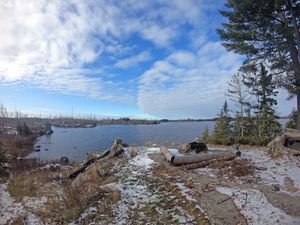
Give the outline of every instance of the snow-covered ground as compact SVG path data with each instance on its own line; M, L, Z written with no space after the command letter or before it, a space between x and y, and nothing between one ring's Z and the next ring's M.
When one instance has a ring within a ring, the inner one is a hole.
M45 197L40 199L30 198L26 198L22 203L20 202L15 202L15 201L9 194L6 189L8 185L4 184L0 184L0 224L12 224L13 220L20 216L23 218L24 224L29 225L38 225L42 224L40 220L34 215L29 212L33 209L37 209L43 205L47 200Z
M156 163L151 159L147 156L152 153L159 153L159 148L152 147L150 148L145 148L141 147L137 149L138 155L135 157L129 160L126 166L122 168L122 169L118 175L121 179L115 185L121 192L121 199L117 206L114 209L115 218L113 224L128 224L131 211L135 210L140 211L140 219L145 216L142 211L143 207L149 204L154 206L159 200L161 193L149 189L148 185L144 178L148 177L149 178L153 176L153 172L151 169ZM194 219L194 218L188 215L185 210L178 206L177 205L177 210L181 214L170 212L173 218L181 223L185 224ZM164 210L157 205L155 209L160 215Z
M291 195L296 195L300 196L300 161L297 157L285 155L279 158L273 159L269 156L268 156L266 152L257 150L258 151L242 151L242 157L246 158L252 161L256 167L264 168L261 170L256 170L256 175L258 175L263 183L268 185L272 185L272 184L280 186L280 191L287 193ZM293 183L294 188L288 187L287 184L287 180L292 181L289 183Z
M255 225L263 225L267 224L278 225L300 225L300 218L293 217L287 214L283 211L275 207L269 203L264 194L259 191L255 189L241 189L235 188L218 187L217 190L218 191L229 196L232 196L237 207L241 210L242 214L246 217L248 224Z

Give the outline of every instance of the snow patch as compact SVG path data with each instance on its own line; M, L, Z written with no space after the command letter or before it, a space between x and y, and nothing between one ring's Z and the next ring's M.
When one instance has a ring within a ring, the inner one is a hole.
M245 189L241 190L237 189L222 187L217 187L217 191L221 193L225 194L229 196L236 195L233 198L236 205L241 211L246 218L249 224L262 225L266 224L281 225L296 225L300 224L300 218L293 217L287 214L283 211L275 207L269 203L263 193L255 189Z
M296 157L288 158L288 156L284 156L283 158L273 159L268 156L266 152L259 150L255 151L242 151L242 157L249 159L256 165L254 166L263 167L267 170L256 170L256 174L262 179L262 182L268 185L276 184L280 184L280 190L291 195L300 195L300 161ZM298 190L295 192L290 192L285 188L284 179L289 176L293 181L295 186Z
M7 184L0 184L0 224L9 224L15 219L20 216L24 216L24 220L27 225L37 225L42 224L40 220L34 215L26 210L26 203L25 206L20 203L14 201L14 200L6 190L7 188ZM37 202L32 200L32 197L27 203L30 208L39 208L44 200L38 201ZM34 203L38 203L35 206Z

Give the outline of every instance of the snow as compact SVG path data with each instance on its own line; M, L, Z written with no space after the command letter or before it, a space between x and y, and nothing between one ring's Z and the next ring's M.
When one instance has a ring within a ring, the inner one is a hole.
M269 203L263 193L255 189L245 189L241 190L234 188L221 187L217 187L217 191L226 195L231 196L235 193L235 197L231 197L234 199L234 202L239 209L241 209L241 213L245 216L249 224L262 225L266 224L279 225L296 225L300 224L300 218L293 217L287 214L283 211L275 207Z
M41 224L41 221L34 215L27 210L26 207L33 209L35 209L40 208L44 201L48 201L44 199L38 200L32 198L28 198L24 200L24 204L15 202L14 200L9 194L6 190L7 186L7 184L0 184L0 224L8 224L18 217L22 215L25 219L24 220L27 225L37 225Z
M248 158L253 162L255 166L262 167L266 168L266 170L256 170L256 174L261 178L262 182L268 185L276 184L280 185L280 191L287 193L291 195L300 195L300 160L295 157L288 158L286 155L281 158L277 159L273 159L269 157L265 151L258 150L256 151L242 151L242 157ZM292 178L294 185L298 190L294 192L289 192L285 186L284 181L286 177Z

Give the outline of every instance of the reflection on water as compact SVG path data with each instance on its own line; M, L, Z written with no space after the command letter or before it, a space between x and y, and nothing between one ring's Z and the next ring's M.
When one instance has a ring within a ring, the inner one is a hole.
M210 130L214 127L214 122L208 121L203 122L172 122L153 125L103 125L92 128L61 128L53 127L54 133L51 135L45 135L39 138L36 144L41 146L41 151L32 153L31 157L38 157L42 159L57 159L63 156L67 156L72 160L80 160L86 158L86 153L93 150L104 150L110 147L115 138L120 138L125 142L129 144L142 144L151 141L190 141L201 134L207 126Z

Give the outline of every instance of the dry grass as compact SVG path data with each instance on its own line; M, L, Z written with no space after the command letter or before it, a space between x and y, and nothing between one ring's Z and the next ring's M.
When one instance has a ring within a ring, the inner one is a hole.
M190 221L194 224L196 222L197 224L204 225L211 224L204 213L197 207L197 202L189 200L182 194L179 188L176 184L178 180L181 180L187 188L193 188L192 180L186 179L181 175L182 171L180 169L161 164L161 165L154 167L154 176L155 174L153 185L157 188L158 186L159 191L162 195L158 204L166 210L172 210L178 206L182 208L191 216L195 218L194 221ZM171 216L166 216L161 224L180 224L180 221L174 221ZM153 218L156 218L156 211L152 214ZM171 192L173 197L169 198Z
M113 169L116 162L113 158L106 161L100 161L89 168L85 173L80 175L73 181L68 179L57 183L61 190L59 195L49 200L46 206L46 209L39 211L39 216L45 221L50 221L55 224L68 224L69 222L77 220L84 211L91 207L97 207L97 214L106 214L111 211L111 206L120 200L120 194L118 190L110 188L105 185L116 181L117 178ZM89 215L83 219L83 224L88 224L89 220L93 220L92 215Z
M228 161L221 161L214 163L208 166L211 168L217 169L216 174L220 176L239 177L251 175L255 174L254 173L255 169L252 163L247 159L234 159L236 160Z
M25 196L32 197L34 197L39 196L39 192L42 190L44 185L45 185L57 177L57 173L51 172L52 171L48 171L34 170L36 171L28 172L21 172L13 174L14 175L10 177L8 184L7 189L10 195L16 199L17 201L21 201Z

